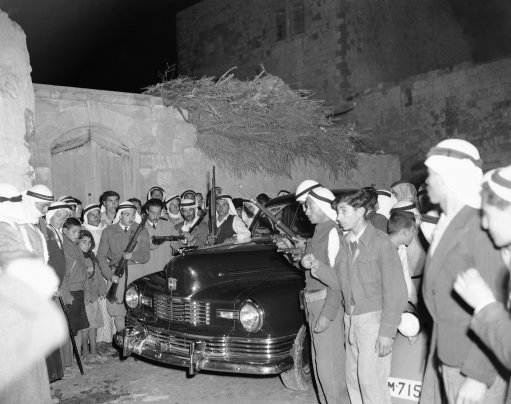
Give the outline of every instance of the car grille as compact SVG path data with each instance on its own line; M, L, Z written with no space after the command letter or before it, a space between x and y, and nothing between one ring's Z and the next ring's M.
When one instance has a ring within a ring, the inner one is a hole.
M190 345L194 342L204 342L204 353L209 357L214 357L226 359L237 358L237 357L250 360L267 362L275 359L289 356L296 335L264 339L258 338L213 337L179 334L172 335L164 330L151 327L147 327L148 334L154 341L164 346L169 346L175 351L180 351L187 356Z
M158 318L171 321L188 323L194 325L210 325L210 303L208 302L197 301L186 299L173 297L165 294L155 294L153 297L153 305L155 314Z

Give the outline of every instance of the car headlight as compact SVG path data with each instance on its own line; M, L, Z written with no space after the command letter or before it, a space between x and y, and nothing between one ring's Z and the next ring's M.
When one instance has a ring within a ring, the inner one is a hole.
M259 331L262 327L264 318L264 312L257 304L250 300L246 300L241 306L239 313L239 319L242 325L246 331L251 332L255 332Z
M125 294L125 300L126 304L128 307L133 309L138 307L140 302L140 298L139 293L136 287L133 286L128 288Z

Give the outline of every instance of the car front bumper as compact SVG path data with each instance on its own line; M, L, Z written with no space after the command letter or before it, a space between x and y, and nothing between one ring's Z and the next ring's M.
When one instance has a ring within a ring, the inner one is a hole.
M116 334L115 341L123 350L124 357L135 354L162 363L187 368L189 374L192 375L202 370L231 373L262 375L279 374L293 367L293 360L290 352L294 341L294 335L279 338L255 339L228 337L213 337L181 333L142 325L128 326L124 331Z

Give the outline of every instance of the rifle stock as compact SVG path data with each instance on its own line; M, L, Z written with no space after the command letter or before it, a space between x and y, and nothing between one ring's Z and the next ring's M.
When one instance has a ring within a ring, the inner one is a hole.
M141 222L138 226L134 233L129 241L124 253L131 253L135 248L137 241L139 235L144 228L147 220L147 214L143 214ZM114 275L120 279L126 271L127 267L127 261L123 256L115 266ZM107 293L106 297L109 302L114 303L116 300L116 296L119 283L113 283Z
M265 214L266 217L274 223L276 227L280 229L289 239L294 245L297 239L297 235L286 225L280 220L261 204L255 200L249 200L259 208L261 212Z

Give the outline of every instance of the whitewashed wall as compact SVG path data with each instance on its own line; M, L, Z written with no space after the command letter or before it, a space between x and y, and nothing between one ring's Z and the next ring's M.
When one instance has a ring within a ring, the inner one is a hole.
M143 199L148 188L156 184L164 187L169 195L191 188L202 192L206 190L207 173L214 163L195 147L196 131L194 126L186 122L180 112L171 107L165 107L159 98L143 95L43 85L36 84L36 136L34 142L34 165L37 181L56 186L56 194L70 193L86 202L97 200L100 192L108 188L113 188L120 193L122 198L137 197ZM360 154L359 166L348 175L335 179L325 167L312 163L296 163L291 178L284 176L272 176L261 173L238 176L217 166L217 183L234 196L252 197L263 191L274 196L281 188L293 191L298 182L306 178L314 178L331 187L345 187L371 185L387 186L399 177L399 161L395 156ZM69 185L63 187L55 182L56 178ZM88 135L92 138L92 146L85 142ZM107 170L117 173L109 176ZM64 153L58 152L67 149Z
M9 19L8 15L0 10L0 183L8 182L22 190L31 185L32 171L29 163L30 153L25 141L32 141L34 133L34 93L30 76L31 70L25 35L19 25Z

